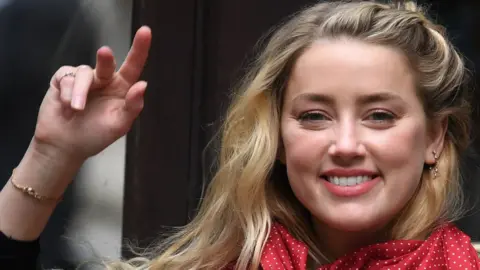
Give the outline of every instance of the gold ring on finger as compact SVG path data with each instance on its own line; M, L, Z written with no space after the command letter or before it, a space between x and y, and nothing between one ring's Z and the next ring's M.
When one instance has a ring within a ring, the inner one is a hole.
M61 80L66 77L73 77L73 78L75 77L75 73L73 72L68 72L66 73L60 77L60 81Z

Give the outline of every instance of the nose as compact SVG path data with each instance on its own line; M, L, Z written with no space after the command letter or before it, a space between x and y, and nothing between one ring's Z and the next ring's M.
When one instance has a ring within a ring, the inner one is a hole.
M335 128L332 140L328 150L329 155L335 158L340 159L345 161L358 158L364 155L365 150L361 143L360 144L359 135L357 129L354 123L343 123Z

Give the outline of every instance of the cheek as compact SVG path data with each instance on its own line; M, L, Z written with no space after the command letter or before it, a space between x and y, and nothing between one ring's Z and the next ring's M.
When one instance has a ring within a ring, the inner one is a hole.
M314 201L322 195L314 191L313 181L316 177L321 164L322 158L325 154L326 144L328 138L320 132L303 129L295 119L290 119L287 121L283 122L281 132L284 149L284 161L286 166L288 179L290 185L296 197L300 200L303 205L307 205L309 202Z
M321 161L327 150L329 139L327 134L323 132L308 130L301 128L297 121L292 119L284 122L282 128L282 135L286 165L290 173L300 173L309 172L317 169Z
M385 131L385 133L376 131L374 134L370 134L368 141L373 155L380 161L388 162L392 168L391 169L403 167L408 164L419 164L423 167L424 156L426 144L425 128L419 123L410 123L407 125L399 126L395 128Z

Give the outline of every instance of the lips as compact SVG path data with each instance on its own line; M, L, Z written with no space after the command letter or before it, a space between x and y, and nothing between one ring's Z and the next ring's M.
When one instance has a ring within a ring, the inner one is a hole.
M335 196L340 197L353 197L360 196L369 192L376 186L380 183L382 178L377 175L369 176L371 175L358 175L356 176L330 176L322 177L321 183L325 186L328 191Z

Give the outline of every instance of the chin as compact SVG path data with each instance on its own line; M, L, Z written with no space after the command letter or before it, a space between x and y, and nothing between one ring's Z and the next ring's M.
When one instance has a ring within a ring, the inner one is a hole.
M385 227L388 221L384 222L377 217L370 217L367 215L363 215L360 213L349 215L343 212L342 217L324 217L314 218L321 223L333 229L341 231L350 232L374 232L380 230Z

